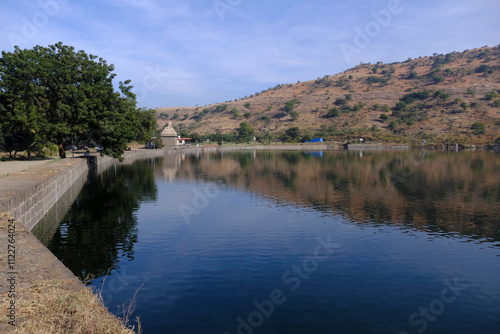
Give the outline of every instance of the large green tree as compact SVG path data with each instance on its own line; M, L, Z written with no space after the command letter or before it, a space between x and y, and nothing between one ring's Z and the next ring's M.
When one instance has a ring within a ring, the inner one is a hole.
M251 127L246 121L240 123L240 127L238 130L238 141L241 142L248 142L253 141L254 135L255 137L255 132Z
M32 49L21 49L16 46L14 52L3 52L0 61L0 129L4 136L22 136L28 142L39 141L56 143L60 149L60 156L65 157L64 144L70 140L90 140L103 147L103 152L108 155L120 158L128 142L134 140L145 141L146 132L153 133L155 121L153 112L137 108L136 97L131 90L130 81L120 82L120 92L116 92L113 86L114 67L101 58L76 50L72 47L59 43L47 47L37 46Z

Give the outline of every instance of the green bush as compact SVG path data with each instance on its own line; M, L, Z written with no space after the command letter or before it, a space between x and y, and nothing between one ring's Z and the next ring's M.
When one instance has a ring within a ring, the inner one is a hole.
M490 101L491 101L499 96L497 91L493 89L493 90L485 94L485 98Z
M298 120L298 119L300 115L297 111L293 111L289 113L291 114L290 115L293 121L294 119L294 121Z
M391 121L389 125L388 124L388 129L392 131L396 130L398 124L397 121Z
M386 78L381 77L377 77L371 76L367 78L367 81L369 84L380 83L384 85L388 83Z
M436 75L433 77L434 83L436 83L436 84L441 82L444 81L444 77L442 76Z
M412 71L408 74L407 79L411 79L410 80L418 78L418 73L416 71Z
M345 105L341 107L341 111L344 113L348 113L352 111L353 111L353 107L352 109L349 105Z
M215 108L214 112L218 113L223 112L227 110L228 106L227 104L222 104L224 105L219 105Z
M300 135L300 129L297 127L293 127L288 129L285 131L285 134L291 138L291 140L295 141L299 139Z
M450 98L450 94L449 93L445 93L441 91L436 91L434 94L434 98L439 98L445 101Z
M236 118L242 117L241 116L237 108L233 108L231 111L232 115Z
M399 101L401 102L398 102L394 108L394 110L398 111L402 110L406 110L408 106L409 105L405 102L403 101Z
M269 116L262 116L260 119L260 120L265 122L268 123L272 120L271 119Z
M241 142L248 142L252 141L254 136L255 136L255 132L247 122L242 122L241 124L240 122L240 127L238 130L238 141Z
M386 114L382 113L381 115L380 113L380 119L384 122L388 121L389 120L389 116Z
M473 87L469 87L467 90L467 92L471 97L475 97L475 93L476 93L474 88Z
M476 73L483 73L487 75L492 74L494 72L494 68L493 68L488 65L481 65L477 68L476 69Z
M500 100L496 100L493 102L493 106L499 108L500 108Z
M356 112L364 108L364 103L360 102L358 103L357 103L352 107L352 111Z
M55 144L49 143L43 148L42 153L42 155L47 157L56 156L58 155L59 151L58 146Z
M312 134L308 133L307 133L303 136L302 140L303 142L307 142L312 141L313 137Z
M299 101L297 99L293 99L285 103L284 111L288 113L290 113L294 111L295 106Z
M334 103L335 105L339 106L343 106L347 104L347 103L346 99L338 98L337 98Z
M421 100L422 101L430 97L430 92L426 90L425 91L417 92L412 93L404 95L401 99L401 101L403 101L407 103L408 104L410 104L417 100Z
M329 109L326 115L326 118L333 118L338 117L340 116L340 112L338 108L334 107L334 108Z
M485 133L486 132L486 128L484 123L482 122L476 122L472 124L471 129L472 129L474 134L477 135L481 135Z

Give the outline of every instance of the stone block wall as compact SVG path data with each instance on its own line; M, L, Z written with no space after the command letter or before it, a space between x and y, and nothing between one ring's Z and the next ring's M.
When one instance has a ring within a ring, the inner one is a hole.
M164 156L165 150L138 150L124 153L124 162L106 156L90 159L78 158L66 159L44 165L30 171L17 173L0 179L0 210L8 213L18 221L23 224L28 231L32 230L66 192L84 175L88 174L89 170L99 173L115 164L127 164L139 159Z

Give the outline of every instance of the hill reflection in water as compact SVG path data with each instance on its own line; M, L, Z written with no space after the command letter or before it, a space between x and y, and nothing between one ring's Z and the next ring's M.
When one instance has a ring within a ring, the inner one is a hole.
M381 224L398 225L442 235L460 235L479 242L500 240L500 162L500 155L490 152L426 152L422 151L402 152L354 152L340 151L310 152L224 151L226 152L170 155L163 160L163 169L157 169L163 178L209 181L251 192L280 203L313 208L326 214L340 214L358 224Z

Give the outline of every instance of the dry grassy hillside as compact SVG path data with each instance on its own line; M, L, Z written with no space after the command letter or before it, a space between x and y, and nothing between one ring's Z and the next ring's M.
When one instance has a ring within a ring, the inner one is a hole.
M300 127L301 133L336 140L349 140L361 136L368 140L410 142L425 139L429 142L453 142L482 144L500 141L500 46L492 48L486 47L466 51L420 58L392 64L362 64L339 74L301 83L280 85L240 100L202 107L182 108L161 108L157 110L159 126L163 127L167 121L172 121L177 129L191 134L230 133L235 131L243 121L247 121L259 134L267 133L277 135L292 127Z

